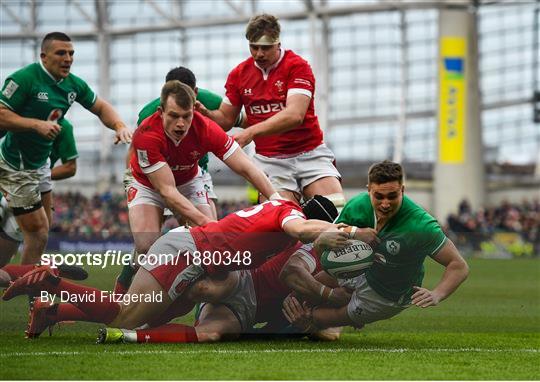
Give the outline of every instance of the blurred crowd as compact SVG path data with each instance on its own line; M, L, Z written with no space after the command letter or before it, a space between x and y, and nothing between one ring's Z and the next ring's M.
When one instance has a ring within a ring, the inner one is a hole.
M131 237L128 218L128 211L126 199L123 194L115 194L108 192L94 195L90 199L79 192L54 193L54 213L51 231L57 234L80 238L90 238ZM249 202L220 202L217 206L218 215L220 219L230 213L250 206ZM169 219L165 226L165 231L179 225L174 219Z
M487 243L493 243L497 233L510 233L514 234L513 238L519 237L524 244L516 248L519 252L524 245L531 245L533 253L540 254L540 200L535 200L514 204L506 201L497 206L473 210L467 201L461 202L456 213L449 216L445 226L448 234L462 250L477 252L491 250ZM52 232L72 238L95 238L99 239L116 238L131 238L128 219L128 212L126 200L123 194L101 193L89 198L78 192L54 193L54 214ZM248 207L250 203L246 201L232 202L222 201L217 206L219 220L232 212ZM164 232L179 225L173 218L169 218L164 225Z
M500 205L473 210L468 202L465 200L460 203L456 214L451 214L447 220L447 226L448 232L458 244L469 246L474 251L481 251L488 248L487 243L497 244L499 238L506 240L521 241L521 247L526 249L526 252L540 253L540 200L531 201L525 200L517 204L504 201ZM520 247L515 247L518 251Z
M72 237L88 237L100 236L104 238L130 235L126 197L122 194L115 194L108 192L97 194L89 198L79 192L57 193L55 191L54 196L54 207L53 222L51 228L51 232Z

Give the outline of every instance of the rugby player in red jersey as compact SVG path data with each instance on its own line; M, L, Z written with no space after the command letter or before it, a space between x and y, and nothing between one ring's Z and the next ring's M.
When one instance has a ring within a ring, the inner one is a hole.
M334 165L334 155L323 141L323 134L316 115L314 105L315 79L310 65L301 57L290 50L283 49L279 40L280 26L276 17L266 14L253 17L248 23L246 31L251 57L241 63L230 72L225 85L226 95L218 110L209 111L198 102L196 108L215 121L226 131L230 129L244 106L248 127L234 137L242 147L254 140L256 153L254 159L258 166L265 172L276 189L289 200L307 199L316 194L326 196L340 209L346 203L339 179L340 175Z
M135 330L111 328L99 329L98 343L127 342L159 343L164 342L211 342L235 339L244 333L260 335L299 334L298 330L293 330L282 313L282 303L291 290L314 304L328 304L332 306L343 306L349 302L351 295L345 288L337 288L331 289L312 276L322 270L320 264L312 244L300 244L275 256L256 269L230 272L225 279L216 280L207 276L199 280L185 290L186 299L176 300L166 314L149 323L148 327ZM167 323L172 319L186 311L187 307L192 307L195 302L202 302L195 326ZM339 338L339 328L334 328L323 333L317 333L318 339L333 340ZM262 330L254 330L253 325L266 323ZM285 276L281 274L286 265L289 270Z
M346 232L338 230L336 225L322 220L305 220L329 207L335 207L325 198L313 198L302 208L293 202L284 200L271 200L260 205L231 214L221 221L188 230L182 227L168 232L154 243L136 275L129 290L120 303L115 300L115 296L91 287L71 283L54 275L48 266L41 267L28 273L13 283L4 294L3 299L7 300L24 293L46 292L59 295L64 291L73 297L70 304L61 304L54 306L54 311L41 314L32 314L27 334L30 338L39 335L48 325L42 323L72 320L100 322L113 327L132 329L149 322L165 313L175 300L182 298L185 291L192 283L205 274L214 277L233 270L254 268L264 263L267 258L296 244L297 240L312 242L324 231L335 228L332 232L325 232L327 246L344 246L349 236ZM206 253L219 254L219 260L205 261ZM51 319L43 317L50 313ZM203 260L197 262L196 257ZM153 296L148 298L140 296Z
M174 214L196 225L203 225L211 221L211 214L206 191L197 164L198 160L208 152L212 152L234 171L245 178L269 199L275 191L262 171L257 168L232 138L226 135L218 125L193 110L195 96L192 89L178 81L169 81L162 87L161 98L161 105L158 111L143 121L134 134L132 145L134 152L131 158L130 166L135 179L127 190L130 227L134 237L136 252L144 255L159 236L164 208L168 207Z

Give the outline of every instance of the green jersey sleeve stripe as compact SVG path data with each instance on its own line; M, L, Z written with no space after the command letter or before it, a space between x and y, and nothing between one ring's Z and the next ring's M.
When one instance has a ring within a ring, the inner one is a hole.
M75 155L72 155L74 156L68 157L63 159L62 162L66 162L77 158L79 157L79 154Z
M13 110L13 107L6 102L4 100L0 99L0 103L4 104L6 106L11 110Z
M445 243L446 243L447 237L445 236L441 242L436 248L429 256L432 257L436 255L440 250Z

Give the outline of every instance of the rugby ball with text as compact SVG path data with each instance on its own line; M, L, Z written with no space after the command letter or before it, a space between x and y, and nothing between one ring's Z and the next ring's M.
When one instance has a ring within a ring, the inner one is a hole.
M373 264L374 256L374 252L370 245L360 240L349 240L349 244L343 248L332 250L325 250L321 256L320 261L324 270L333 277L342 279L355 277L362 273Z

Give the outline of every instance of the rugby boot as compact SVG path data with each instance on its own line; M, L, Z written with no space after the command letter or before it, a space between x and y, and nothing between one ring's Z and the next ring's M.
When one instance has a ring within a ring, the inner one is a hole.
M100 328L98 331L97 344L114 343L126 343L137 342L137 335L135 330L131 330L115 328Z
M29 315L29 321L25 333L25 337L31 339L39 337L42 332L47 328L49 332L49 336L51 336L53 327L55 323L54 317L54 313L57 307L58 306L51 306L50 303L42 301L40 297L36 297L31 305Z
M57 266L58 273L57 276L62 277L73 280L78 281L86 280L88 277L88 272L80 266L72 265L61 264Z
M33 295L35 291L42 290L47 290L50 288L54 288L61 280L55 273L48 264L36 268L25 274L11 283L9 287L5 291L2 297L3 300L7 301L19 295L26 294Z

